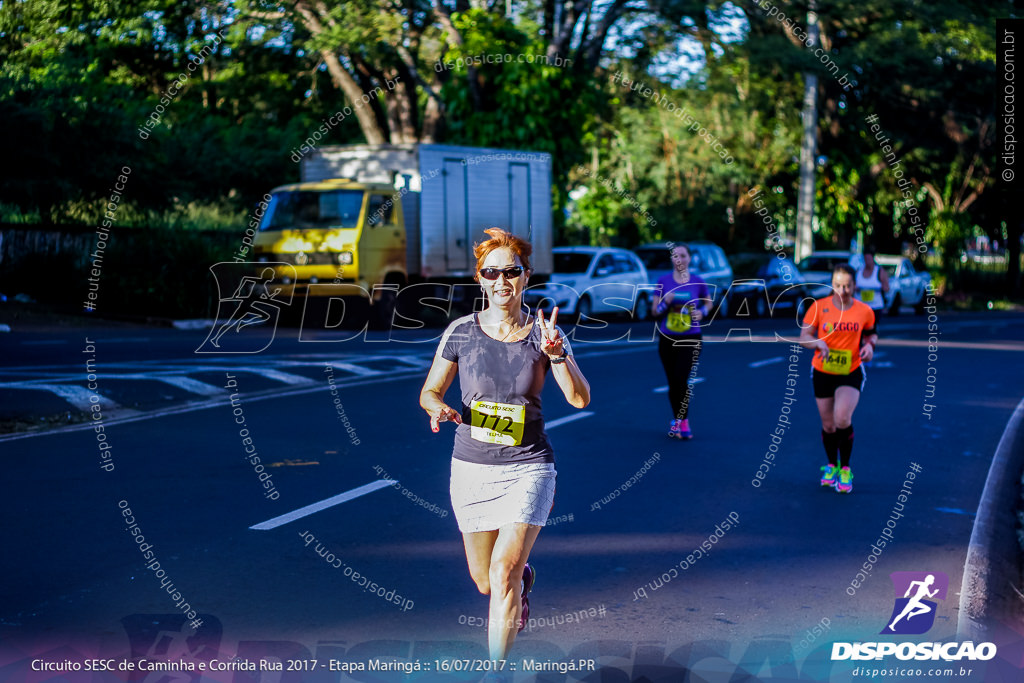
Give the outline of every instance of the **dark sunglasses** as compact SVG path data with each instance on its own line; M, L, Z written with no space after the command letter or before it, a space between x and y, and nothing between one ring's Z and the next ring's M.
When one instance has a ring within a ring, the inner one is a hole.
M525 269L521 266L513 266L504 269L492 268L482 268L479 272L480 276L487 280L497 280L500 274L504 274L507 280L511 280L520 277L523 273Z

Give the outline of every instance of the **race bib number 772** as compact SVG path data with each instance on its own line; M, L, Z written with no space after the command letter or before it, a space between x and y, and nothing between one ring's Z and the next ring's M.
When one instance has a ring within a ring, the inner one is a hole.
M504 445L521 445L524 433L525 419L525 406L508 404L497 402L476 400L471 403L471 437L481 442Z

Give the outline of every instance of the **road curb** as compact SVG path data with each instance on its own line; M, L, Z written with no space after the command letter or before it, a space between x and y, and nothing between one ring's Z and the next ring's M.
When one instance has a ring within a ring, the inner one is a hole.
M991 640L997 624L1010 624L1024 620L1024 603L1014 590L1021 587L1020 550L1016 535L1017 519L1016 513L1020 500L1020 478L1024 463L1024 399L1022 399L1009 420L995 452L979 504L966 558L960 595L957 634L958 640L980 642Z

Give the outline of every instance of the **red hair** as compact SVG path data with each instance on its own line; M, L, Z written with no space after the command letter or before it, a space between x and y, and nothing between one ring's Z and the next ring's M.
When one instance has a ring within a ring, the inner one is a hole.
M518 257L526 271L530 271L529 258L532 252L532 247L530 243L498 227L494 227L484 231L491 238L474 245L474 254L477 259L477 271L480 270L486 257L495 249L504 248L508 249Z

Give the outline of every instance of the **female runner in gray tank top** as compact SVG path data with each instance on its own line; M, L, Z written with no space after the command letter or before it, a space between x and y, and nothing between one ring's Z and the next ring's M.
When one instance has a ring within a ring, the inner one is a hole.
M456 519L462 533L470 574L480 592L490 597L488 629L489 654L493 661L505 660L518 632L525 626L529 615L528 593L537 575L526 561L553 505L556 475L552 447L545 432L541 406L541 392L549 368L569 404L582 410L590 401L590 387L574 359L567 338L557 326L557 307L547 322L539 309L535 318L522 309L522 298L530 272L531 244L497 227L485 231L491 238L475 246L477 277L488 303L485 310L455 320L444 333L420 395L420 406L428 413L432 431L437 432L442 421L457 424L451 469L451 497ZM462 407L455 409L444 403L444 395L458 373L460 381Z

